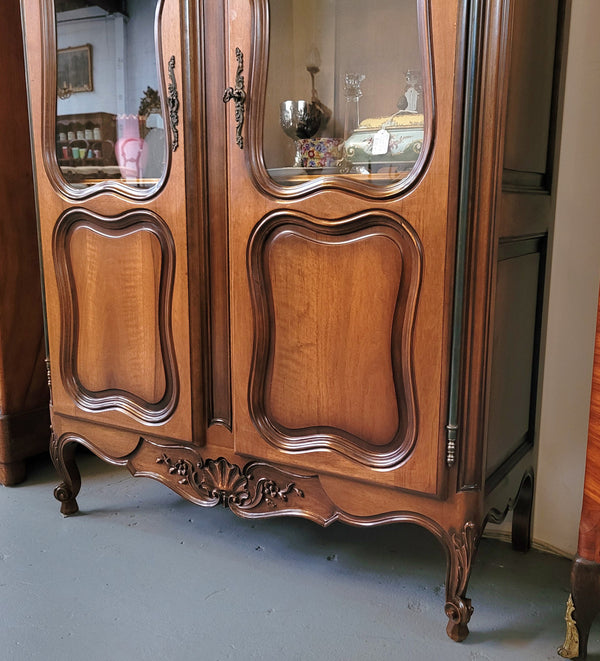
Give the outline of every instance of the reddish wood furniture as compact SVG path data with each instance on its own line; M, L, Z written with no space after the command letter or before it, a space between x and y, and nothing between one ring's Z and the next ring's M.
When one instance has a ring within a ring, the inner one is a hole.
M566 620L567 624L566 640L559 653L563 658L587 659L587 645L591 624L600 610L600 299L599 297L592 383L583 501L580 522L577 555L573 563L571 577L571 593L567 606Z

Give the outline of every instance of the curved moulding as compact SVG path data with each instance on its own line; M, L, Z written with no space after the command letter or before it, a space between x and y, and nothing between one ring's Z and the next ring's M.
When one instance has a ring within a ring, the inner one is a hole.
M374 469L393 469L408 458L417 437L417 405L412 363L413 329L422 274L423 250L417 233L402 217L378 209L331 221L317 220L302 212L278 211L265 216L252 233L248 248L248 271L254 319L254 346L249 385L249 411L255 425L265 440L280 450L292 453L331 450Z
M178 380L172 331L171 307L175 265L175 246L169 230L161 218L148 210L137 210L113 217L104 217L76 207L66 212L56 224L53 239L53 254L60 306L61 329L60 352L60 374L66 390L80 408L86 411L120 410L145 423L157 424L166 420L175 409L178 397Z

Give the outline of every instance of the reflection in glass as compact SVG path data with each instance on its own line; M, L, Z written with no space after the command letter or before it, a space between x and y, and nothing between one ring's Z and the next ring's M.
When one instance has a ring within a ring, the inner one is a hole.
M280 184L293 185L307 181L314 175L338 174L379 185L390 185L406 177L414 166L421 152L425 128L422 76L422 57L416 0L268 0L270 30L267 86L263 133L263 158L269 174Z
M152 188L159 181L165 171L167 155L167 138L158 82L154 28L157 0L132 0L95 4L86 0L55 0L57 59L56 153L61 173L68 184L78 189L108 181L116 181L136 189Z

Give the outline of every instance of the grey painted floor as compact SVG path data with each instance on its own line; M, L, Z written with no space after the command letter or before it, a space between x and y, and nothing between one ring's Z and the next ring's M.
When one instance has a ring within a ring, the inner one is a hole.
M486 538L481 543L468 591L475 607L469 639L458 645L445 635L444 594L444 557L440 546L427 532L409 525L363 530L337 525L325 530L307 521L290 519L244 522L223 508L205 509L188 504L162 485L146 478L133 479L125 469L110 466L85 453L80 460L84 485L78 500L83 514L63 519L51 494L56 478L46 458L32 462L29 479L22 487L0 488L0 660L13 661L249 660L323 661L414 660L475 661L559 659L555 650L564 638L564 613L571 561L536 551L523 555L514 553L507 544ZM600 631L594 626L590 640L590 659L600 658Z

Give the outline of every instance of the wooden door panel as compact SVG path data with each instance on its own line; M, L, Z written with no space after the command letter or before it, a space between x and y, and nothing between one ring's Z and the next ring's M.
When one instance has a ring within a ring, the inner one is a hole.
M351 243L331 243L316 241L306 234L289 232L284 236L274 237L267 256L273 307L274 343L270 383L266 395L266 406L275 421L287 428L326 427L360 437L366 444L385 445L393 440L399 425L390 352L394 305L402 274L402 260L398 250L389 242L375 238L357 239ZM389 260L388 278L378 285L385 260ZM370 265L372 280L367 274Z
M100 410L121 409L143 420L156 422L165 418L172 412L177 396L177 380L173 349L171 306L175 257L173 240L167 227L156 215L146 211L138 211L115 218L105 218L80 209L69 212L57 222L54 240L54 259L61 310L61 372L71 395L83 409Z
M160 172L145 171L139 181L113 164L64 163L60 160L58 119L83 114L67 106L86 95L73 94L57 101L55 49L64 45L54 34L54 2L24 0L23 10L26 29L28 70L42 254L55 429L67 431L83 420L143 432L151 425L159 434L181 439L193 437L190 373L190 337L185 180L186 140L181 121L184 109L181 4L176 0L136 3L135 11L152 15L139 18L137 26L150 30L146 47L156 55L154 98L160 97L162 124L155 109L146 116L142 107L149 97L144 91L149 82L144 73L130 71L133 86L126 102L133 107L134 116L122 116L114 86L104 86L98 76L88 115L109 114L119 131L119 121L138 125L140 154L153 153L161 164ZM116 55L101 48L101 24L132 27L121 46L141 38L131 15L101 16L85 34L96 44L92 49L94 67L114 62Z
M415 394L412 373L412 333L422 268L421 245L413 229L391 214L367 213L326 224L299 212L278 212L260 222L250 240L248 269L253 291L255 349L250 387L251 414L256 425L272 444L288 451L330 448L367 466L389 467L407 457L416 436Z
M159 290L157 280L161 267L156 240L137 232L115 240L85 228L74 230L70 242L69 258L73 267L71 288L77 300L78 317L72 321L78 330L76 362L81 383L86 389L95 391L122 389L148 402L158 402L164 389L165 377L160 358L160 345L156 311L158 307ZM97 367L94 359L95 355L111 356L111 360Z
M362 174L342 171L298 174L298 179L279 186L270 176L263 142L267 132L282 133L278 122L264 120L269 64L260 56L268 51L267 2L234 0L228 4L227 85L245 84L246 102L244 115L228 105L229 245L231 299L233 427L236 452L307 470L436 495L443 492L447 472L445 446L456 206L460 129L456 75L458 3L420 0L416 3L424 61L425 108L428 143L408 178L376 183L361 180ZM246 55L240 71L240 52Z

